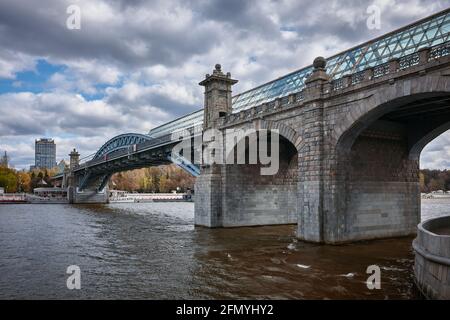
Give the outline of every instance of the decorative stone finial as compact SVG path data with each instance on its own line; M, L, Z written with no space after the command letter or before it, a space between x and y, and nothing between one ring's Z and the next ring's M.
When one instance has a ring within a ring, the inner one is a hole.
M305 84L309 85L311 83L319 81L328 81L330 80L330 76L326 73L326 59L321 56L314 58L313 65L313 70L309 77L305 80Z
M324 57L320 56L314 59L313 64L314 69L324 70L326 66L326 61Z
M215 66L215 70L220 72L221 70L221 65L220 64L216 64Z

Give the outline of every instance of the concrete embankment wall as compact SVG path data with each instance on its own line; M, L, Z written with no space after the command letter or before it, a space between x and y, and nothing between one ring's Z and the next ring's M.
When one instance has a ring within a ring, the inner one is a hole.
M414 271L417 286L426 297L430 299L450 299L450 236L448 232L450 229L450 216L446 216L425 221L418 225L417 237L412 244L415 251L415 262ZM445 230L445 232L440 231Z
M106 188L100 192L99 192L95 190L94 191L90 190L77 191L75 187L69 187L68 189L68 193L69 203L79 204L88 203L108 203L109 200L107 187Z

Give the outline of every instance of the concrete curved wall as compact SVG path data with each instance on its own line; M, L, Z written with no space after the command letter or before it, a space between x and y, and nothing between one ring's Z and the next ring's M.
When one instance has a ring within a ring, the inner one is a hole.
M423 222L418 225L417 237L412 244L415 251L415 262L414 271L417 286L426 297L432 299L450 299L450 235L438 231L445 227L450 232L450 216L437 218L428 220Z

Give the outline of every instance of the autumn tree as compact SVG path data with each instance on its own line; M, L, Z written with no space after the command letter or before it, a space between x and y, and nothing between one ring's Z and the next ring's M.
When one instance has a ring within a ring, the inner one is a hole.
M111 180L110 187L114 189L132 192L145 192L156 193L161 192L165 193L170 192L179 188L182 193L189 189L193 189L195 178L180 168L174 165L167 165L165 166L151 167L118 173L114 175Z
M450 170L436 170L422 169L419 176L420 178L420 187L421 191L426 193L434 191L441 190L447 191L450 190Z
M30 192L32 191L31 184L31 174L26 172L18 172L17 175L18 184L18 188L17 188L19 192Z

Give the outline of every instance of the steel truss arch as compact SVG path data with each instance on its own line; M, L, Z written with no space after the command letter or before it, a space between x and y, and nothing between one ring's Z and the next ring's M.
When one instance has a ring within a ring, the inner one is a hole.
M143 134L129 133L125 133L127 134L122 134L115 137L109 140L98 150L93 159L96 159L115 151L122 149L128 148L128 147L133 145L142 143L151 139L149 136Z

